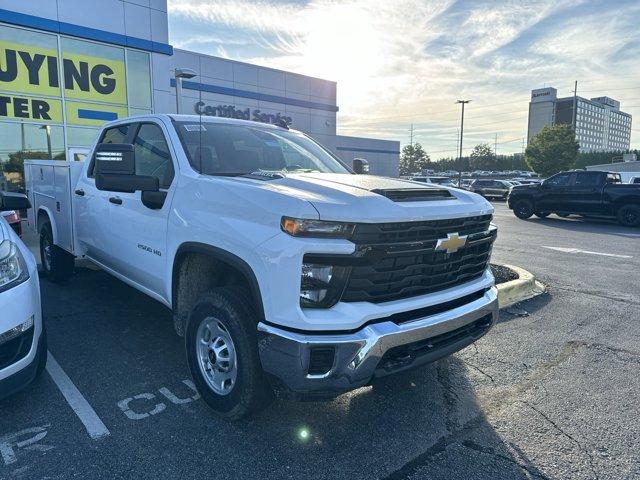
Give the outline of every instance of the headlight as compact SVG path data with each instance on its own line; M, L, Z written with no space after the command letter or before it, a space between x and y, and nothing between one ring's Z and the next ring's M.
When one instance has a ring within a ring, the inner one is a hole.
M5 291L27 280L29 276L26 264L16 244L10 241L6 240L0 244L0 292Z
M351 223L336 222L316 220L298 219L287 217L282 217L281 222L281 227L283 231L293 236L315 237L328 238L350 238L354 230L355 225Z
M310 308L329 308L339 301L345 286L348 273L349 267L308 263L302 263L300 295L300 306Z

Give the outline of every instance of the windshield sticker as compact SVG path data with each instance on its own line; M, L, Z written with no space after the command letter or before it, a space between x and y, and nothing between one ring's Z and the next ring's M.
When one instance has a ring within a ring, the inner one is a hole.
M189 132L202 131L206 131L206 129L203 125L199 124L194 124L196 125L184 125L185 130Z

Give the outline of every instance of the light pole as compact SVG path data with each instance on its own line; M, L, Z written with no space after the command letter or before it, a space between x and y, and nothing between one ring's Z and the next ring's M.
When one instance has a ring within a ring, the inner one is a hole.
M52 159L52 155L51 136L51 132L50 125L43 125L39 128L46 131L47 145L48 155L49 159Z
M463 143L463 134L464 118L464 114L465 104L469 103L472 100L457 100L457 104L462 104L461 117L460 137L459 148L459 155L458 168L459 172L458 179L458 188L462 187L461 186L462 157Z
M174 75L176 91L176 113L180 115L181 111L182 83L183 78L189 79L194 77L198 74L194 70L187 68L176 68L174 71Z

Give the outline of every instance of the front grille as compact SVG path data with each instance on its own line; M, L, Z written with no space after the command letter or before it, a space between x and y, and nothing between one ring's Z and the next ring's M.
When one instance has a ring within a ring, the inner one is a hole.
M9 366L17 362L26 356L29 353L33 340L34 331L33 327L20 335L0 345L0 370Z
M404 242L427 241L431 240L435 242L437 239L446 237L448 233L458 232L460 236L482 232L488 230L492 218L491 214L457 219L438 220L415 222L386 223L372 224L358 224L351 241L358 244L400 243Z
M379 303L440 291L481 277L487 268L495 235L495 229L490 228L491 215L458 219L440 220L424 222L408 222L389 224L358 224L352 240L357 244L350 276L342 296L342 301L349 302L364 301ZM468 235L467 244L454 253L435 250L438 239L446 238L451 233L457 233L461 236Z

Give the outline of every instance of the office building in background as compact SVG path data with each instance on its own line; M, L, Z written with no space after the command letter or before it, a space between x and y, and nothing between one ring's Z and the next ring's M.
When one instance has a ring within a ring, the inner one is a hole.
M605 96L588 99L580 96L557 98L557 89L549 87L540 89L532 90L529 106L528 135L529 142L545 125L568 124L575 124L576 140L580 143L580 152L607 151L625 151L629 149L631 132L632 116L620 110L620 102ZM577 107L574 112L574 103Z

